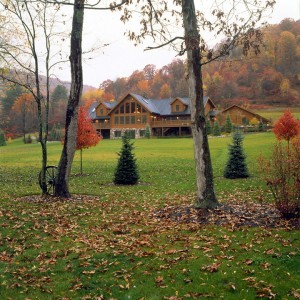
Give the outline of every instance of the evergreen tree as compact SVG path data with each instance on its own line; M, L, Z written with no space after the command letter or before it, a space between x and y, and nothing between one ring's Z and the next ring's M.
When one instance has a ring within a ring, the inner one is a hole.
M114 179L114 183L116 184L131 185L137 184L139 177L136 162L136 160L133 153L132 154L133 147L133 143L131 143L127 132L126 131L122 137L122 148L120 153L118 153L119 157L117 167L115 171Z
M210 135L212 133L212 129L211 124L209 120L207 120L206 123L206 131L207 135Z
M145 134L145 138L148 138L148 140L151 136L151 129L149 124L146 125Z
M227 115L226 120L224 127L224 132L226 133L230 133L232 132L232 128L233 126L229 115Z
M236 131L233 135L233 142L229 147L229 158L227 164L225 168L224 175L225 178L233 179L240 178L245 178L249 177L249 175L247 167L245 160L245 153L244 155L242 144L243 138L242 134L238 131Z
M51 99L53 103L57 103L60 99L61 100L67 101L68 97L68 91L66 87L62 85L57 85L54 90L52 94L51 95Z
M6 146L5 136L3 132L0 132L0 146Z
M265 126L263 122L261 120L258 126L258 131L261 132L265 131Z
M221 134L221 132L220 127L218 122L216 121L214 124L213 131L213 135L216 136L220 136Z

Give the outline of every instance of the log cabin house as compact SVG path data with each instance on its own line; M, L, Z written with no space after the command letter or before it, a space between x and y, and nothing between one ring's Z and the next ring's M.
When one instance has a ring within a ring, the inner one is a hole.
M120 138L125 131L129 132L131 138L139 138L145 135L147 124L150 128L152 136L191 136L190 103L189 98L182 98L180 97L156 100L147 98L133 93L128 93L119 101L95 103L91 106L89 113L95 129L105 138L112 138L110 139ZM217 111L214 102L208 97L204 97L205 114L207 118L212 123L217 120L223 126L228 115L229 115L232 123L238 126L248 125L254 119L267 125L271 122L269 120L244 108L234 105L222 111Z
M187 136L191 135L191 127L190 114L189 99L180 97L156 100L147 98L133 93L129 93L119 101L96 103L92 105L89 112L95 128L103 137L112 139L121 137L123 132L128 131L132 138L139 138L145 136L146 126L149 125L152 136ZM204 97L205 115L213 121L215 106L209 97Z

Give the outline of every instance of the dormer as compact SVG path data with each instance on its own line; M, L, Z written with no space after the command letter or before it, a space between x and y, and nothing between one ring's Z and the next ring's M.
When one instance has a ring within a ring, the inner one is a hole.
M170 103L171 107L171 113L178 113L178 114L183 112L187 109L188 105L187 101L185 99L181 98L176 98Z
M96 116L99 117L103 117L108 116L109 112L110 112L111 108L106 105L105 101L104 103L100 103L96 108Z

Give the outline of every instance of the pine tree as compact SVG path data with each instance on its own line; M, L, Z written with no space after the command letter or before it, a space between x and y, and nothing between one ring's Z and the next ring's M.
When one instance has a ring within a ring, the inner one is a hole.
M221 132L220 127L218 122L216 121L214 124L213 131L213 135L216 136L220 136L221 134Z
M5 136L3 132L0 132L0 146L6 146Z
M224 127L225 134L226 133L230 133L232 132L232 128L233 126L229 115L227 115L226 120Z
M139 177L136 162L136 160L133 153L132 154L133 147L133 143L131 143L127 132L126 131L122 137L122 148L120 153L118 153L119 157L117 167L115 171L114 179L114 183L116 184L131 185L137 184Z
M210 135L212 133L212 129L211 124L209 120L207 120L206 123L206 131L207 135Z
M149 124L146 125L145 134L145 138L148 138L148 140L151 136L151 129Z
M249 177L249 175L247 167L245 160L245 153L244 155L242 144L243 138L242 134L238 131L236 131L233 135L233 142L229 147L229 158L227 164L225 168L224 175L225 178L233 179L240 178L245 178Z

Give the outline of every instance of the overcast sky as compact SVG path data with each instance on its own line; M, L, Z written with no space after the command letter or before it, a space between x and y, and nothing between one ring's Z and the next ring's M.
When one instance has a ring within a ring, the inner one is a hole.
M146 64L154 64L159 68L170 63L175 57L176 53L168 50L161 50L143 51L148 44L141 45L136 48L124 35L124 25L118 20L118 16L108 11L104 12L101 11L93 12L86 10L85 17L85 22L83 42L86 49L96 44L106 43L110 45L103 48L95 54L92 55L94 59L85 59L83 67L84 69L84 84L98 87L101 82L107 79L114 80L119 77L126 77L136 70L142 70ZM267 20L270 23L278 23L285 18L292 18L297 21L300 16L300 0L277 0L274 11ZM58 74L58 77L63 80L71 80L67 66L63 71Z

